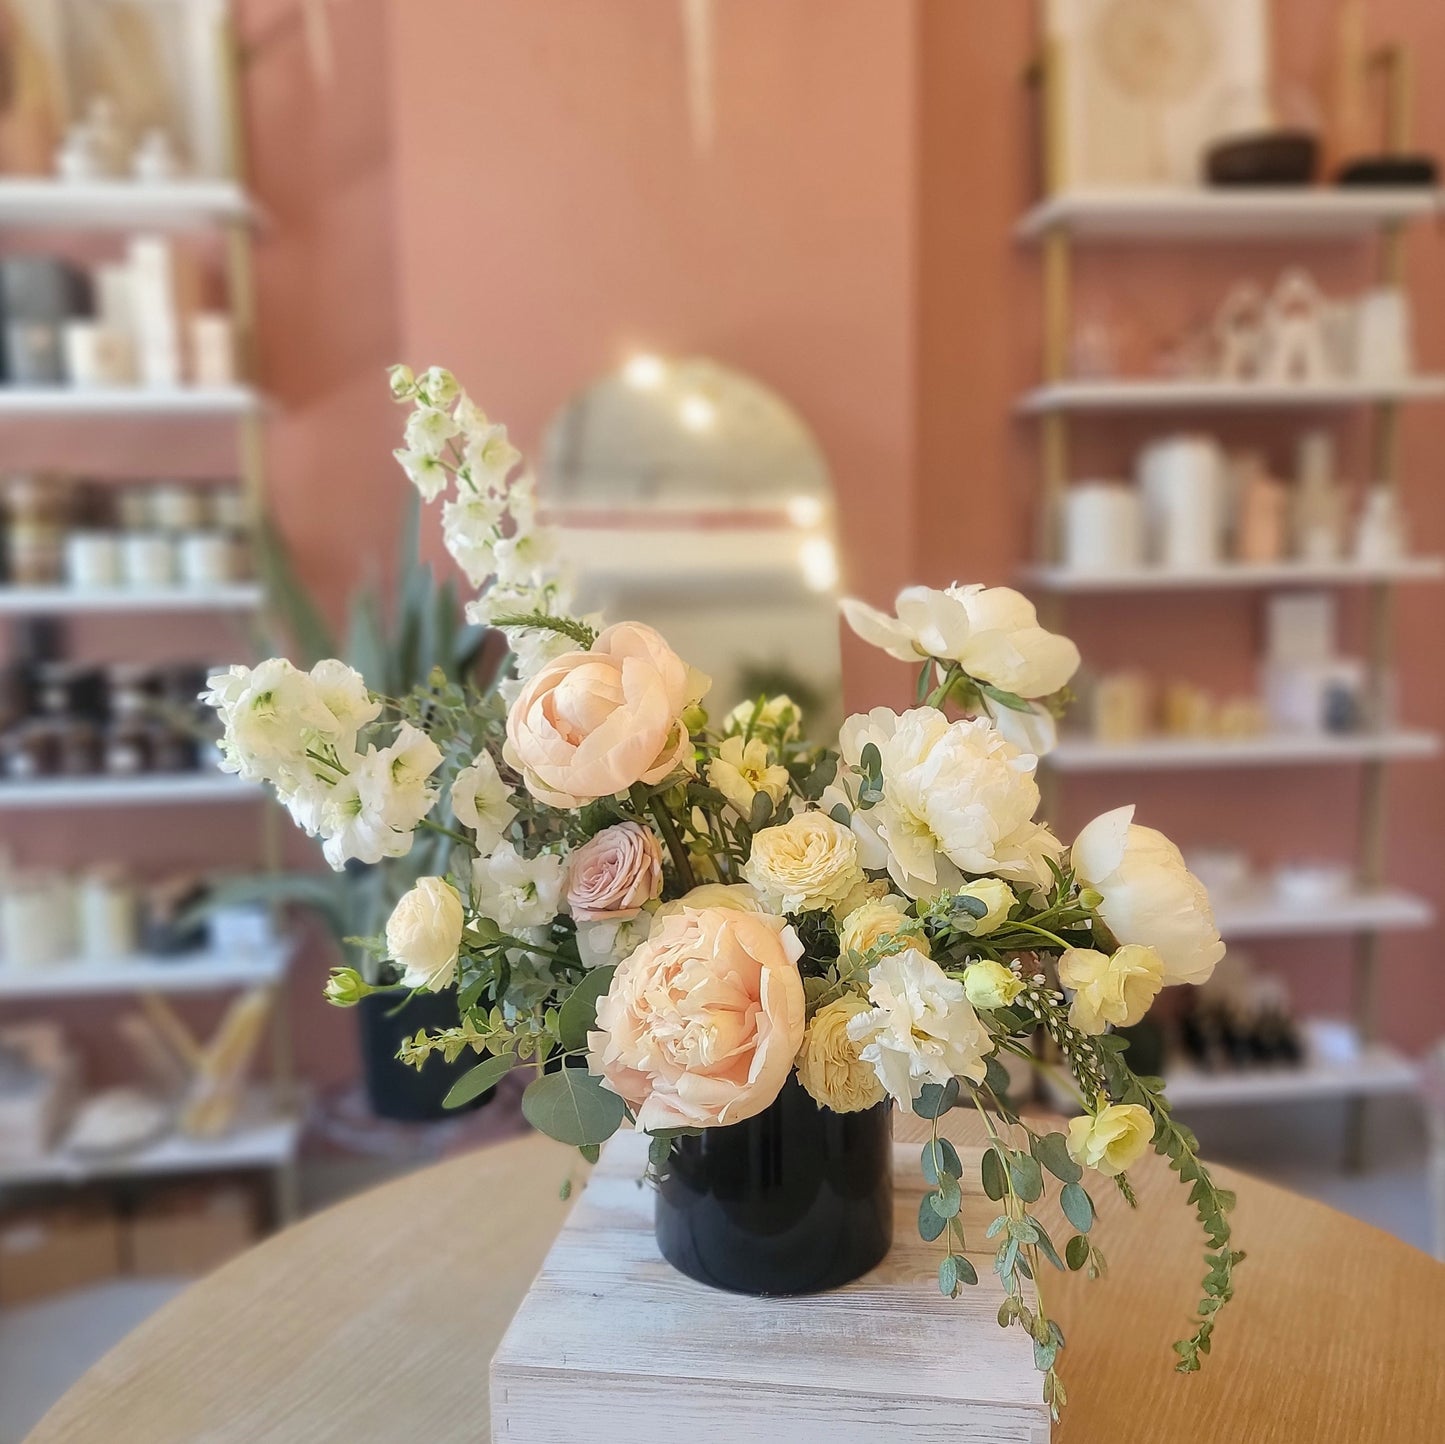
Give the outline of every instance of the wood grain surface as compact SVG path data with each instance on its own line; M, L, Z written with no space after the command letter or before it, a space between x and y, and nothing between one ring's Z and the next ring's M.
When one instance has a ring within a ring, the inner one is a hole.
M483 1441L488 1438L488 1361L563 1221L558 1185L582 1172L568 1151L539 1137L481 1150L363 1194L264 1242L173 1301L90 1370L33 1431L29 1444L335 1444ZM1202 1268L1202 1245L1182 1187L1152 1158L1133 1171L1141 1208L1133 1216L1111 1189L1092 1188L1102 1213L1094 1236L1112 1262L1107 1278L1049 1277L1049 1302L1069 1338L1061 1369L1072 1400L1054 1437L1063 1444L1168 1444L1174 1440L1243 1444L1378 1444L1445 1438L1445 1381L1438 1341L1445 1336L1445 1267L1379 1231L1268 1185L1220 1169L1221 1183L1238 1190L1237 1243L1251 1255L1238 1269L1238 1298L1220 1319L1213 1353L1198 1376L1175 1375L1169 1344L1187 1326ZM983 1142L975 1121L951 1114L947 1132L964 1147ZM899 1137L921 1137L924 1124L902 1118ZM656 1437L676 1444L662 1417ZM587 1419L579 1419L576 1440L588 1440Z

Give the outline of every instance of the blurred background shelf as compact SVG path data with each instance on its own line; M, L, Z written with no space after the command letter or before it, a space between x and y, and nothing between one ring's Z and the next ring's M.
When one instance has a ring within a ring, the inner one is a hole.
M1086 738L1064 738L1043 761L1063 771L1084 772L1219 768L1286 765L1340 764L1382 759L1421 759L1438 755L1441 739L1434 734L1418 731L1395 730L1378 733L1330 736L1284 734L1233 739L1157 737L1125 743L1105 743Z
M0 616L216 612L251 611L260 608L264 598L263 588L258 584L239 583L206 589L176 587L92 590L61 586L0 586Z
M1034 206L1017 224L1016 236L1031 242L1058 228L1081 240L1195 241L1366 238L1384 225L1434 217L1442 210L1442 192L1433 188L1212 190L1164 187L1152 189L1100 189L1061 193Z
M258 415L265 407L260 393L249 386L149 388L141 387L81 388L60 386L32 387L0 384L0 419L58 417L104 419L128 417L145 418L239 418Z
M0 999L56 998L138 992L177 994L206 992L271 984L282 978L294 948L294 941L285 939L266 949L242 955L204 951L167 956L139 954L102 962L81 959L32 971L0 966Z
M174 1133L136 1150L107 1157L78 1157L60 1150L34 1159L0 1161L0 1187L54 1183L80 1183L92 1180L283 1168L295 1160L302 1129L300 1117L272 1109L259 1095L251 1099L233 1128L227 1134L213 1139L193 1138Z
M151 774L125 778L103 776L47 779L31 781L0 780L0 811L18 809L68 808L102 806L132 806L148 804L184 804L253 801L262 797L261 787L218 773Z
M1354 381L1276 384L1214 380L1176 380L1132 379L1101 381L1062 380L1034 388L1022 396L1017 409L1027 415L1069 412L1208 410L1248 410L1333 407L1431 401L1445 398L1445 375L1422 375L1389 382Z
M1024 569L1022 580L1045 591L1076 594L1128 592L1205 590L1372 585L1438 581L1445 577L1445 556L1408 557L1392 564L1376 566L1350 561L1319 563L1292 561L1265 564L1233 563L1197 570L1187 570L1147 567L1109 573L1084 572L1061 566L1036 566Z
M11 228L59 228L109 230L164 229L187 230L255 220L255 208L242 186L226 180L181 180L166 182L141 182L130 180L105 180L70 182L44 178L6 177L0 180L0 225Z
M1358 892L1306 907L1281 900L1273 894L1219 899L1215 906L1216 921L1225 940L1251 939L1418 929L1433 925L1435 913L1426 901L1396 890L1380 889Z

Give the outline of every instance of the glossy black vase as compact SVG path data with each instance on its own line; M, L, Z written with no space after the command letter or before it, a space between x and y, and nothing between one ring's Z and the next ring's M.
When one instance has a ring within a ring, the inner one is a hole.
M725 1290L763 1296L819 1293L854 1280L882 1261L893 1241L891 1107L887 1101L865 1112L842 1115L818 1107L792 1075L779 1097L765 1112L747 1121L674 1140L667 1172L658 1187L654 1227L661 1252L671 1265L695 1280Z

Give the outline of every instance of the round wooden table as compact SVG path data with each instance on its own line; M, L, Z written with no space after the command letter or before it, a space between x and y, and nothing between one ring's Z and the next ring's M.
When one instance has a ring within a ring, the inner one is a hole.
M265 1242L171 1302L89 1371L37 1426L28 1444L225 1444L485 1441L488 1437L488 1361L566 1213L558 1191L569 1175L580 1188L585 1170L571 1151L534 1136L480 1150L360 1195ZM1054 1437L1063 1444L1166 1444L1177 1439L1265 1444L1420 1440L1445 1436L1445 1386L1438 1345L1445 1332L1445 1268L1388 1235L1261 1182L1217 1170L1238 1193L1237 1244L1250 1254L1238 1270L1237 1299L1220 1319L1213 1354L1196 1377L1174 1375L1170 1348L1196 1300L1203 1248L1181 1186L1153 1159L1133 1172L1141 1207L1131 1219L1113 1189L1093 1188L1101 1213L1094 1237L1111 1260L1108 1277L1091 1283L1077 1274L1051 1280L1050 1301L1069 1339L1061 1371L1071 1399ZM948 1131L961 1142L979 1142L965 1119Z

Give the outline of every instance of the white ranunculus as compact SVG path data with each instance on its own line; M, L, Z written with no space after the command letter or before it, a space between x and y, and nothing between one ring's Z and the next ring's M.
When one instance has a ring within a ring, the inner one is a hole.
M901 661L916 662L929 657L958 663L968 675L1025 698L1045 697L1063 687L1079 666L1079 652L1070 640L1039 627L1034 605L1014 589L956 585L943 590L911 586L898 594L895 617L852 598L841 603L847 622L861 638Z
M450 475L446 467L438 457L427 452L403 448L398 448L392 453L423 499L428 502L434 501L447 487Z
M967 1000L963 984L947 976L937 964L914 949L886 956L870 969L868 998L873 1007L847 1023L848 1038L861 1045L860 1057L873 1066L886 1091L906 1108L928 1082L944 1085L953 1077L981 1081L985 1075L985 1058L994 1048L993 1040Z
M1103 895L1097 912L1119 943L1138 943L1156 949L1164 962L1164 983L1201 983L1207 980L1224 952L1205 887L1189 872L1177 847L1159 831L1132 824L1133 806L1125 806L1097 817L1082 830L1070 851L1070 861L1081 884Z
M454 983L463 927L463 906L457 891L442 877L423 877L399 900L386 925L386 938L389 956L404 968L402 983L409 988L424 988L435 992Z
M483 750L472 763L458 772L451 789L450 798L453 812L459 822L474 830L478 853L487 854L493 850L519 812L510 800L510 791L500 777L496 764L490 753Z
M472 901L479 913L495 922L508 933L549 924L558 913L565 872L564 860L555 854L543 853L532 859L523 857L511 842L502 842L486 857L479 857L473 862Z
M1023 990L1024 984L1018 975L1002 963L987 959L970 963L964 970L963 984L968 1001L976 1008L995 1010L1009 1006Z
M1046 886L1050 876L1045 859L1058 856L1063 848L1045 826L1032 821L1040 800L1034 773L1038 759L1013 747L984 719L952 722L938 709L923 707L899 715L884 707L847 719L840 733L840 749L845 763L856 766L869 742L878 748L882 762L883 800L871 809L858 809L851 817L865 868L886 868L900 890L914 899L960 888L965 873L994 875L1035 886Z

